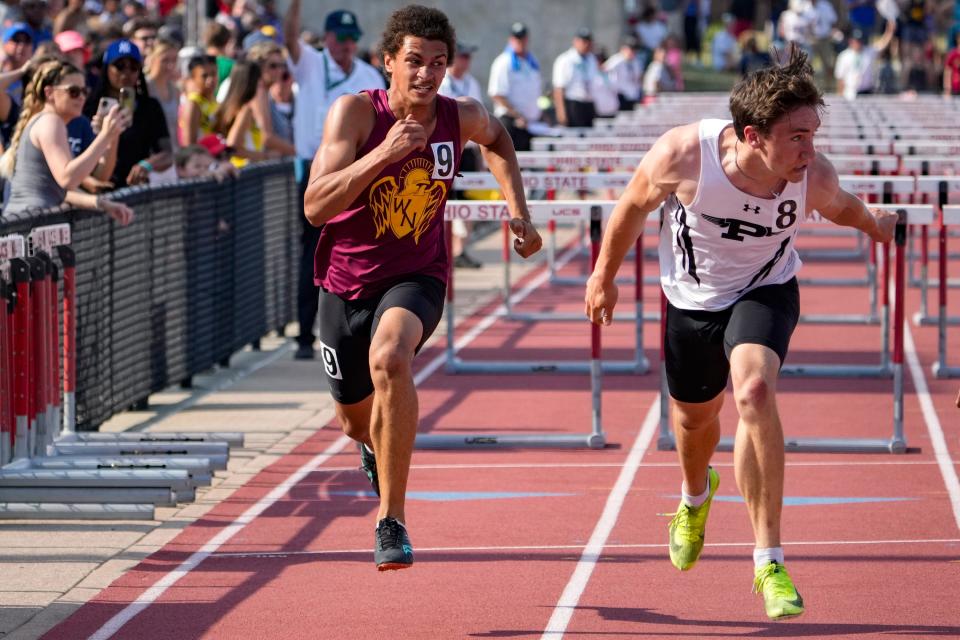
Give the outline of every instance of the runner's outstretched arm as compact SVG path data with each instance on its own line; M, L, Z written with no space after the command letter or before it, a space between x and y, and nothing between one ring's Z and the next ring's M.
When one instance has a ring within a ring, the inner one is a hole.
M869 208L858 198L839 187L839 180L835 168L823 155L818 153L816 159L810 166L808 173L807 205L809 209L818 211L822 216L838 225L855 228L861 231L877 242L888 242L892 240L897 220L896 214L879 208Z
M484 106L470 98L459 98L458 102L462 133L464 137L477 143L480 147L484 160L498 183L510 210L512 218L510 222L511 231L517 236L514 242L514 248L519 255L526 258L538 251L542 245L542 240L531 221L525 198L520 170L513 144L506 130L498 119L491 117Z

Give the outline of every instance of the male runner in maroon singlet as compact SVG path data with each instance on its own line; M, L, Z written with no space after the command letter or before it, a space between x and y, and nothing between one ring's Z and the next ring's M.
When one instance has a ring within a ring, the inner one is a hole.
M418 402L412 374L412 358L435 329L441 317L450 262L443 231L443 209L459 165L462 146L470 139L478 144L509 205L515 251L525 258L539 250L543 242L530 220L514 148L505 128L472 98L447 99L436 94L456 44L454 29L441 11L413 5L396 11L387 22L381 45L391 88L340 97L327 115L322 143L313 162L304 213L311 224L324 226L316 252L315 277L320 288L320 351L343 431L359 443L362 465L380 499L375 538L375 562L379 570L403 569L413 564L413 552L405 527L405 494L418 420Z

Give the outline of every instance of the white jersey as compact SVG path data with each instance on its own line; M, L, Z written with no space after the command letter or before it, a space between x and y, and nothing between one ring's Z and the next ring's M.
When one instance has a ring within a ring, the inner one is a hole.
M795 247L796 236L805 211L806 177L799 183L788 182L783 192L775 199L757 197L741 191L730 182L721 165L718 146L720 133L731 121L706 119L700 122L699 131L701 158L700 174L695 197L689 205L682 204L674 193L664 203L659 248L661 283L667 299L675 307L680 309L718 311L729 307L747 292L761 286L785 283L795 276L802 264Z

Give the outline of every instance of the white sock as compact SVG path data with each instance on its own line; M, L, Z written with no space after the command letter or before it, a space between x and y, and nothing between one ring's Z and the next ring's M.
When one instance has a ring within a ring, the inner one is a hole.
M753 556L755 564L755 568L759 569L774 561L780 564L784 564L784 553L782 547L775 547L771 548L755 548L753 552Z
M687 487L685 482L683 483L681 488L682 502L692 507L699 507L703 505L709 497L710 489L709 473L708 471L706 487L703 493L694 497L687 492Z

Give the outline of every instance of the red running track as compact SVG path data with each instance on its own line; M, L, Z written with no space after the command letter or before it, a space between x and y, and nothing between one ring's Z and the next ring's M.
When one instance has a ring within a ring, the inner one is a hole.
M604 376L603 422L611 446L601 451L509 450L415 453L407 517L417 558L413 569L378 574L372 561L374 502L352 445L330 424L262 473L47 634L45 638L376 638L681 637L959 637L960 617L954 604L960 589L960 497L947 486L956 482L960 413L952 404L958 381L934 381L927 372L936 355L936 328L912 328L909 336L928 395L920 394L908 372L905 420L909 451L906 455L788 454L783 529L788 566L808 606L804 617L776 624L765 619L760 598L752 593L752 539L747 515L734 484L731 453L718 453L713 460L722 477L703 556L693 572L677 573L666 558L666 516L677 504L680 480L675 453L656 451L657 376ZM452 376L431 370L442 350L434 347L419 356L422 431L589 431L590 382L585 375ZM888 437L892 428L891 381L784 379L780 384L781 410L787 436ZM584 322L516 323L498 321L461 352L466 358L587 358L590 336ZM819 362L875 361L879 340L877 327L800 325L788 361ZM866 294L857 290L802 287L803 312L866 312ZM582 288L545 286L521 304L524 309L582 310ZM622 320L603 331L607 358L630 358L631 326ZM809 263L803 276L857 274L857 267ZM724 434L733 434L736 414L729 399L722 416ZM656 359L658 330L647 324L646 353ZM658 292L650 287L645 302L656 309ZM917 293L909 292L908 312L918 308ZM960 360L959 340L953 339L951 359ZM623 286L620 299L628 303L633 293Z

